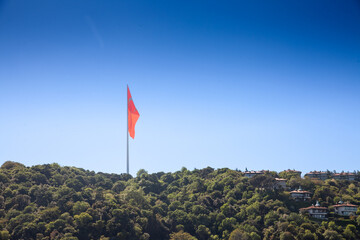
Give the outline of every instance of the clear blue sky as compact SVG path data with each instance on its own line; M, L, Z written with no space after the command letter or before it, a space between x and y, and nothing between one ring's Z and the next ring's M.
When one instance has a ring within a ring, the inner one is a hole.
M285 170L289 168L303 171L318 170L360 170L360 2L356 0L248 1L185 1L137 1L56 1L0 0L0 161L12 160L31 165L55 162L97 171L120 173L126 171L126 84L128 83L140 117L136 127L136 138L130 141L130 170L133 175L142 167L150 172L179 170L183 166L191 169L209 166L216 168Z

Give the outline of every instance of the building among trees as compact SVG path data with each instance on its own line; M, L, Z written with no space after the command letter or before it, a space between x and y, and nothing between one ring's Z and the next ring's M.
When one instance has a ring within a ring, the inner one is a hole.
M356 174L347 172L342 172L340 173L334 173L332 177L337 180L345 180L354 181L355 179Z
M252 171L254 170L249 171L246 169L244 173L245 175L245 177L247 177L251 178L255 176L265 174L267 172L269 172L264 170L258 171Z
M355 216L357 211L358 206L348 203L344 203L343 201L339 201L339 203L338 204L333 206L334 208L334 213L341 216Z
M287 179L281 178L275 178L276 182L275 181L274 189L281 189L285 190L287 189L286 184Z
M337 180L345 180L354 181L356 177L356 175L355 173L345 172L337 173L334 171L335 172L325 171L312 171L308 173L304 176L313 179L317 179L321 180L332 179L330 178Z
M311 217L319 219L327 219L326 214L327 216L328 209L325 207L321 207L318 201L317 200L316 204L306 208L302 208L300 209L300 213L304 214L308 214Z
M310 200L311 196L310 198L311 192L302 190L301 186L300 185L299 189L291 191L290 193L291 197L297 201L306 201Z
M305 173L305 177L313 178L314 179L325 180L330 178L331 176L331 172L325 171L312 171L310 172L306 174Z

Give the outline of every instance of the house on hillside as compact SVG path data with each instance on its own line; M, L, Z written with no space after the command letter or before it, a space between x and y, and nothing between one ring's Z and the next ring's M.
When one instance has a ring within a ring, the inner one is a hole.
M305 177L313 178L314 179L325 180L331 177L331 173L326 171L312 171L310 172L305 174Z
M345 180L354 181L356 176L356 174L347 172L343 172L341 173L337 173L333 174L333 178L337 180Z
M355 216L357 211L358 207L359 206L347 203L342 202L344 201L339 201L339 203L338 204L333 206L334 208L334 213L341 216Z
M245 177L247 177L251 178L255 176L265 174L265 172L268 172L264 170L258 171L249 171L246 169L244 173L245 175Z
M320 219L327 219L327 217L326 216L328 211L326 207L321 207L318 201L317 200L316 204L306 208L301 208L300 211L301 214L309 214L310 217Z
M307 201L311 199L310 194L311 196L311 192L302 190L300 186L299 189L295 190L290 192L291 197L295 200L298 201Z
M281 189L285 190L287 189L286 184L287 179L279 178L275 178L276 182L275 181L274 189Z

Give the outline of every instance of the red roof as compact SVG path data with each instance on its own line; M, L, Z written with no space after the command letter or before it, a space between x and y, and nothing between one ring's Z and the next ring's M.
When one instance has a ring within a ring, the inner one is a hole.
M311 207L304 208L300 208L300 210L305 210L316 209L320 209L327 210L327 208L325 207L309 206Z
M307 193L311 194L312 193L308 191L298 190L294 190L289 193Z
M334 206L332 207L347 207L345 206L350 207L359 207L356 205L345 203L343 204L332 205Z
M342 176L340 175L349 176L354 176L357 174L351 173L341 172L343 173L335 173L334 176Z
M312 171L310 172L306 174L327 174L327 172L323 171Z

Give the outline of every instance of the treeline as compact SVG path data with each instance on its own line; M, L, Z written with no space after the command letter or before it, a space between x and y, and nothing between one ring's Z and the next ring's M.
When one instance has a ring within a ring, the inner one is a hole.
M19 163L7 161L0 167L0 240L5 239L47 240L60 239L65 240L86 239L125 239L130 240L163 239L196 239L200 240L211 239L243 239L254 240L263 239L298 240L325 239L360 239L360 217L354 216L347 218L330 217L327 221L321 222L299 214L299 208L309 206L317 200L324 206L330 206L337 203L340 199L356 204L360 204L360 184L358 180L352 182L331 180L321 181L300 178L285 172L280 173L272 172L249 179L241 172L225 168L216 170L211 167L190 171L185 168L173 173L158 172L150 175L144 170L140 170L135 177L125 174L115 174L97 173L74 167L62 167L55 163L28 167ZM313 193L311 202L297 202L291 199L288 191L274 189L275 177L288 178L287 185L293 189L300 187Z

